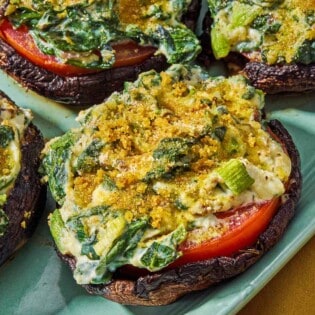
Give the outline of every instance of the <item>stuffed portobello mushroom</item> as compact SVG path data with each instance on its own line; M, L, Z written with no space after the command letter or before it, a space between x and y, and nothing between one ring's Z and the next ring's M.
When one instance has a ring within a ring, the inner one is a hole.
M170 1L160 0L128 1L124 0L112 1L97 0L53 1L43 1L5 0L0 2L0 67L23 85L42 95L59 102L75 105L89 105L101 102L114 91L123 89L123 81L134 81L139 73L153 69L159 71L174 63L185 63L194 60L201 49L198 41L193 31L200 11L200 0L174 0Z
M263 118L264 94L253 87L241 76L211 78L198 67L188 68L181 65L174 65L166 71L159 73L152 71L141 74L134 83L126 83L123 91L114 93L103 103L81 112L78 117L79 127L49 141L44 149L41 170L58 205L49 218L50 229L60 257L71 267L75 280L90 292L124 304L145 305L161 305L170 303L189 292L202 289L242 272L256 261L278 241L293 214L301 190L301 180L299 156L290 136L279 121L268 121Z
M38 169L40 161L40 153L44 146L44 142L41 134L38 130L31 122L32 116L28 110L18 108L10 99L0 92L0 265L30 237L34 230L44 206L46 195L46 188L41 184Z
M251 82L254 86L272 94L284 92L303 92L315 90L315 6L314 0L208 0L210 13L204 21L205 34L203 34L204 50L204 55L213 54L216 59L225 59L233 71L241 71ZM211 46L209 42L209 35L211 39Z

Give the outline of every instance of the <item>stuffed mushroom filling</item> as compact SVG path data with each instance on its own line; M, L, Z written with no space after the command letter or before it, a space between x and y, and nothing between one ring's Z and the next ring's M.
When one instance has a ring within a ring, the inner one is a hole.
M200 51L199 43L194 33L180 22L182 16L187 10L191 2L190 0L173 1L155 0L134 1L116 0L106 1L102 0L82 1L35 1L11 0L7 6L5 14L14 28L27 27L29 33L39 49L46 55L55 56L60 63L64 63L84 68L99 69L108 69L114 66L116 59L116 48L111 44L131 39L143 46L149 45L157 48L156 54L164 54L169 63L186 62L193 60ZM137 50L133 50L133 54L137 54Z
M78 118L80 127L48 142L43 152L42 171L53 195L60 207L51 214L49 221L51 232L61 254L76 257L74 276L79 284L107 283L118 268L125 265L131 265L154 272L164 268L178 259L184 254L181 249L183 244L201 244L207 240L221 238L229 229L229 224L224 218L224 214L240 208L272 202L285 193L285 185L291 173L291 162L283 148L270 134L261 121L261 111L264 105L263 93L250 86L243 77L237 76L226 79L222 77L211 78L197 67L189 69L180 65L175 65L160 74L153 71L141 74L134 83L126 83L124 91L112 94L106 102L81 112Z
M238 52L247 56L250 60L262 62L266 63L270 65L288 63L286 64L295 63L309 64L315 62L315 6L313 0L271 0L267 1L255 0L234 0L230 1L216 0L208 0L209 6L213 21L211 36L213 51L216 58L224 58L231 52Z
M21 139L23 136L24 132L31 120L31 115L28 110L20 109L15 106L5 98L0 95L0 237L5 234L9 222L9 218L3 209L9 195L9 194L20 171L21 165Z

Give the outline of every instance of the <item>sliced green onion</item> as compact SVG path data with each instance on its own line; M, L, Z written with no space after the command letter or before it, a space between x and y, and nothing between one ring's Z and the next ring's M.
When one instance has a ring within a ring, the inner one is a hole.
M233 194L237 195L241 193L247 189L254 183L254 179L249 175L243 163L239 160L235 159L231 159L231 160L227 162L221 166L217 169L217 173L221 176L224 181L226 185L233 193Z

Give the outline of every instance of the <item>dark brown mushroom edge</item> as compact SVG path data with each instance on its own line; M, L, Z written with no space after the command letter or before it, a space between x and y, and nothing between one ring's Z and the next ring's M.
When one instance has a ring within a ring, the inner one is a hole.
M100 103L113 92L122 90L125 81L134 81L140 73L153 69L159 72L166 69L169 65L163 55L154 55L139 64L114 68L91 74L76 76L62 76L46 70L32 63L17 53L13 48L0 38L0 68L17 81L23 86L32 90L39 94L57 102L77 106L88 106ZM201 4L201 0L192 0L188 9L182 17L182 22L188 27L193 30L195 29L200 10ZM7 0L0 9L0 21L3 16L5 8L8 4Z
M229 258L224 256L198 262L186 264L180 267L147 275L134 280L122 277L117 273L109 284L105 285L84 285L85 289L91 294L100 295L108 299L124 304L153 306L170 304L186 294L191 292L205 289L212 285L233 277L243 272L261 258L264 253L265 253L278 242L285 230L289 222L294 215L297 203L299 199L301 191L302 179L300 171L300 157L290 135L280 122L276 120L271 120L268 124L270 129L281 141L285 147L291 159L292 168L286 193L282 196L281 205L266 230L260 235L255 244L238 252ZM59 254L60 258L69 265L73 271L76 263L74 258Z
M250 60L246 54L235 53L231 53L223 60L226 65L230 75L237 74L241 74L249 79L252 85L268 94L310 92L315 91L315 64L313 63L306 65L298 63L273 65L269 65L261 62ZM203 32L200 37L202 47L202 51L198 58L198 62L202 65L209 67L215 60L212 52L210 40L210 33L212 21L209 13L207 13L203 21Z
M11 190L3 209L9 220L8 225L4 234L0 239L0 265L4 263L8 258L30 238L34 231L41 215L44 209L46 198L46 186L41 184L40 177L38 173L38 169L40 161L40 153L44 146L44 140L39 130L31 123L25 131L21 141L21 169L12 189ZM0 92L0 104L4 98L8 99L4 94Z

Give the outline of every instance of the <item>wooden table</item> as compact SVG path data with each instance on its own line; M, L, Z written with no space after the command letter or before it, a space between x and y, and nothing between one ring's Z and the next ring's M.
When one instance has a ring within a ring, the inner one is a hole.
M239 315L315 315L315 235L293 258L256 296L237 314Z

